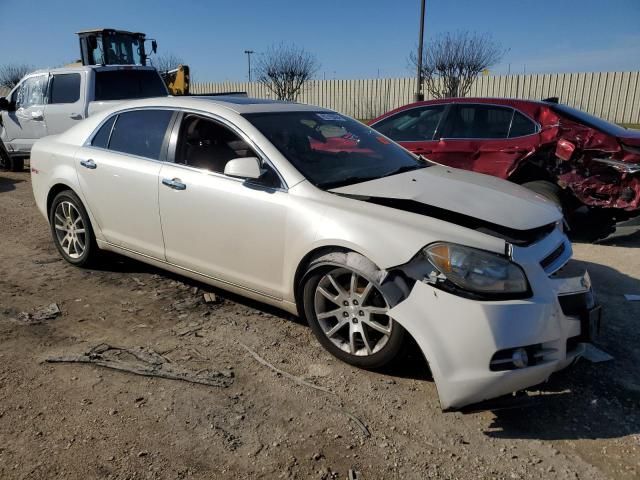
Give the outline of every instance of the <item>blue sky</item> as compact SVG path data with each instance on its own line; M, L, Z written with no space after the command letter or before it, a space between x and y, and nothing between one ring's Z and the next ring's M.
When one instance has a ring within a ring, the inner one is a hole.
M39 67L53 66L67 63L79 57L75 31L99 26L143 31L158 40L159 53L174 53L189 63L196 81L246 80L247 72L245 49L255 50L258 54L273 43L290 42L313 52L321 64L318 78L369 78L378 76L406 76L414 74L408 67L407 55L417 44L419 0L171 0L65 0L0 0L0 63L23 62ZM425 29L427 39L443 31L467 30L490 34L508 50L502 62L491 70L496 73L525 72L640 70L640 0L427 0Z

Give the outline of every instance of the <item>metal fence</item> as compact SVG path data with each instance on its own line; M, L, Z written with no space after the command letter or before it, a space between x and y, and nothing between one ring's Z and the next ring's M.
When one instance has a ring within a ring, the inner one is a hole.
M557 96L561 102L614 122L640 124L640 72L597 72L592 73L529 74L525 75L480 76L473 85L469 96L522 98L527 99L540 99ZM297 101L330 108L360 119L371 119L383 113L412 101L416 83L415 78L383 78L379 79L333 80L315 80L308 83ZM219 83L194 83L191 87L192 93L217 93L235 91L246 91L250 97L272 98L273 94L263 85L257 82L223 82Z

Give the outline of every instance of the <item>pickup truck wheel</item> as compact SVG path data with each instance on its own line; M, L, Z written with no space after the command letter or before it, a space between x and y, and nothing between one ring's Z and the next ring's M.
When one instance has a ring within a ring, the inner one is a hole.
M402 350L405 330L387 314L390 306L376 283L368 273L346 265L329 265L325 267L314 268L306 278L303 294L305 315L314 334L323 347L336 357L348 363L362 368L373 369L382 367L390 363Z
M10 161L10 171L15 172L20 172L24 170L24 159L22 158L11 158Z
M522 186L539 194L554 203L564 212L564 206L562 200L562 190L555 184L549 181L541 180L539 181L535 181L524 183L523 182Z
M10 170L12 166L12 163L11 158L8 153L2 141L0 141L0 169L3 170Z
M98 249L88 215L78 196L70 190L66 190L55 196L49 212L49 221L54 243L62 256L66 261L74 265L84 267L94 262L98 254Z

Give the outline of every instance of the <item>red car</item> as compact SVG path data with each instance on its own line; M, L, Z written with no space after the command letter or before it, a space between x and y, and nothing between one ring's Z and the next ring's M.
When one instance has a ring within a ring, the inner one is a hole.
M483 98L451 98L414 103L391 111L370 122L371 126L416 154L421 154L438 163L500 177L523 185L560 204L568 217L583 204L593 211L597 210L611 220L623 220L640 213L640 131L626 129L576 109L558 103L556 98L541 101Z

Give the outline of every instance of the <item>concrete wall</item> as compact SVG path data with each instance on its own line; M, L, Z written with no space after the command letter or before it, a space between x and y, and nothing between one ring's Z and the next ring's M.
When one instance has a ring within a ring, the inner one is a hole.
M623 123L640 123L640 72L597 72L592 73L537 74L493 76L480 76L471 88L470 96L523 98L537 100L558 95L561 102L614 122ZM329 80L315 80L308 83L297 101L330 108L360 119L371 119L387 111L411 102L415 91L416 78L389 78L383 79ZM193 83L192 93L216 93L234 91L245 91L251 96L262 98L272 98L272 94L265 86L257 82L224 82L220 83Z

